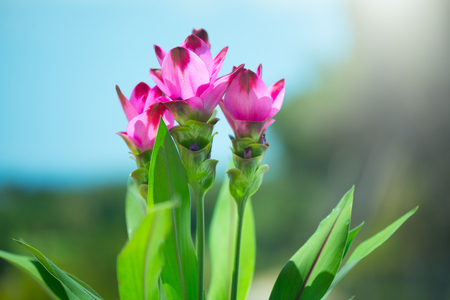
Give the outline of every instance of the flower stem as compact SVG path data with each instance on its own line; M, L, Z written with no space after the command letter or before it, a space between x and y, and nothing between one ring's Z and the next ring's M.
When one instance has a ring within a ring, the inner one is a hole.
M232 283L231 295L230 299L232 300L236 300L237 299L238 287L239 265L240 255L240 251L241 239L243 223L245 207L247 200L246 198L244 201L237 201L238 211L238 222L236 238L235 249L235 254L234 259L235 257L234 265Z
M196 202L196 212L197 210L196 219L197 219L196 226L196 238L197 242L196 249L197 247L198 269L197 297L198 300L203 300L204 280L204 263L205 241L204 214L204 199L205 193L199 189L193 189L194 195Z

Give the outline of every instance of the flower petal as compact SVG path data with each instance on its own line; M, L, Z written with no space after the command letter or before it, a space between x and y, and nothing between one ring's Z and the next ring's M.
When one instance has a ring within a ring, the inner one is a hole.
M153 148L157 133L161 117L164 119L165 111L166 113L166 108L163 103L155 103L147 110L148 114L148 126L147 137L150 142L151 146L151 148ZM166 124L169 128L170 123ZM172 122L172 127L173 125L173 120Z
M262 77L262 64L260 64L257 69L256 75L257 74L261 79Z
M212 56L210 50L208 46L202 39L197 36L193 34L192 34L190 35L189 35L181 46L193 52L204 62L209 73L211 75L213 68L213 61Z
M127 136L133 140L135 145L139 150L144 151L151 149L153 145L149 139L147 134L149 125L148 114L149 109L134 118L128 123L127 130Z
M118 132L117 134L121 136L126 143L130 150L134 155L138 155L142 152L137 148L135 140L131 138L127 135L127 132Z
M169 89L165 86L163 78L162 79L161 69L150 69L150 76L155 83L162 92L167 95L170 95L170 93Z
M145 103L147 98L147 96L150 90L150 88L146 83L142 82L140 82L133 90L130 98L130 102L136 110L138 114L142 113L144 110Z
M150 108L150 106L154 104L161 101L157 101L157 99L162 96L162 91L157 87L159 86L154 86L148 93L148 95L146 99L145 104L143 111L144 111Z
M210 118L213 111L216 108L230 84L243 69L244 65L243 64L238 67L234 69L232 73L223 76L219 78L210 85L200 96L203 100L203 112L200 121L206 122Z
M229 124L233 131L236 137L237 133L237 130L234 118L231 116L224 104L223 101L220 101L219 104L220 107Z
M155 103L147 110L137 116L130 121L127 127L127 136L133 140L135 145L139 150L144 151L153 148L156 135L161 115L162 117L166 110L164 105L161 103Z
M203 100L199 97L192 97L192 98L185 100L166 101L163 103L175 118L179 124L183 126L190 120L199 120L201 113L203 110Z
M209 85L209 73L203 61L193 52L183 47L177 47L169 51L164 60L161 71L162 78L165 85L170 92L168 95L174 100L183 99L187 99L196 96L198 90L204 89L205 85ZM167 94L163 89L160 90Z
M214 59L214 62L211 77L211 81L214 81L218 75L222 66L223 63L228 50L228 47L225 47L218 53Z
M121 105L126 116L128 121L129 121L138 115L138 114L136 110L130 102L123 94L118 86L119 85L116 85L116 89Z
M208 35L206 31L202 28L198 30L197 30L194 28L192 32L192 34L194 34L204 41L208 46L210 48L211 48L211 44L210 46Z
M277 114L281 108L284 99L285 93L285 80L281 79L270 87L269 88L272 100L272 109L269 115L269 118L271 118Z
M162 65L162 63L164 58L166 54L166 52L160 47L156 45L154 45L154 48L157 59L161 67Z
M239 74L236 78L230 85L224 99L224 104L232 116L236 119L256 122L260 122L267 119L272 107L272 100L269 91L262 80L253 72L249 70L245 70Z

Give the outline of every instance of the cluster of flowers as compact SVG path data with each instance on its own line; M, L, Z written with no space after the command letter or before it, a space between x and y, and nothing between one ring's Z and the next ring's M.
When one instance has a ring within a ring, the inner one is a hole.
M117 133L125 140L133 155L139 155L153 147L161 116L169 129L173 127L175 119L180 125L186 125L188 119L206 123L212 116L215 109L219 104L237 138L252 138L256 143L265 144L264 133L269 125L275 121L271 118L276 115L282 106L285 90L284 78L268 88L262 80L262 68L260 64L256 72L246 69L242 65L233 68L232 73L217 78L229 47L224 47L213 59L207 32L203 29L194 30L182 44L166 53L161 47L155 45L154 49L161 68L150 70L150 76L157 85L152 88L142 82L135 87L128 100L116 86L122 107L129 122L126 131ZM198 150L199 145L188 145L190 150ZM246 158L251 157L251 150L246 150L244 154Z

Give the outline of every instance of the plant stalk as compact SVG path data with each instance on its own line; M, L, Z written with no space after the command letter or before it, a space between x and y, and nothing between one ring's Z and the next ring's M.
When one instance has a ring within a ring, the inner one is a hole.
M193 189L194 194L196 202L196 212L197 210L196 218L197 222L196 223L196 238L197 242L196 249L197 247L198 269L197 297L198 300L203 300L204 280L204 264L205 242L205 229L204 222L205 224L204 215L204 199L205 193L199 189Z
M238 286L239 267L240 255L240 251L242 231L244 215L247 199L243 200L245 201L237 201L238 205L237 204L238 216L238 222L236 238L235 249L235 254L234 259L235 257L234 265L232 282L232 286L230 299L233 300L237 300Z

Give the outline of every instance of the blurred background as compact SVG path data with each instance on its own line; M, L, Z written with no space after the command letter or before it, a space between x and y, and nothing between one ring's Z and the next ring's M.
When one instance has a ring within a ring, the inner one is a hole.
M255 279L250 295L251 300L267 299L277 275L284 264L307 239L348 189L356 185L352 226L366 222L355 243L363 241L417 205L420 209L390 240L355 267L330 295L330 300L363 299L450 299L450 90L450 2L444 0L274 1L173 1L41 0L0 0L0 124L3 131L0 152L0 249L26 254L11 238L21 238L39 249L61 268L85 280L107 299L118 299L115 271L116 256L125 242L124 198L126 181L134 166L124 142L114 133L125 129L127 123L114 90L116 83L128 97L136 84L143 81L153 86L148 74L149 68L158 66L153 50L153 43L167 50L181 44L194 27L208 30L214 56L226 45L229 49L221 74L229 73L233 65L244 63L253 71L262 62L264 79L268 86L282 78L287 79L285 104L266 135L271 146L264 160L271 166L260 190L253 199L256 220L258 253ZM21 272L0 259L0 299L48 299L36 284ZM230 157L228 134L232 132L222 116L212 155L219 160L217 185L207 196L206 212L209 223L219 186Z

